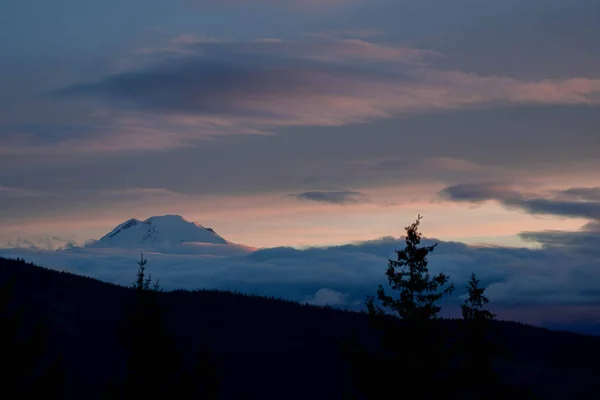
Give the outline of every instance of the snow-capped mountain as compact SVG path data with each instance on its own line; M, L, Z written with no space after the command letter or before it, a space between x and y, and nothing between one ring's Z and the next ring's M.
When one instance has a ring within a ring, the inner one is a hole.
M201 244L218 245L230 245L232 243L219 236L216 232L197 223L188 221L178 215L166 215L162 216L153 216L143 221L136 219L131 219L119 225L109 233L97 241L89 243L85 247L100 248L134 248L158 245Z

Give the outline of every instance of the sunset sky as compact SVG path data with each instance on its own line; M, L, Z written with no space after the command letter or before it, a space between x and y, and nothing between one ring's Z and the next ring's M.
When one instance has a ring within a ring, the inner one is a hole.
M424 235L450 241L503 246L567 246L580 239L600 246L600 3L596 0L201 0L7 0L0 5L0 247L23 237L34 241L56 236L81 242L102 236L124 220L176 213L210 227L228 240L256 247L330 245L401 235L405 226L422 213Z

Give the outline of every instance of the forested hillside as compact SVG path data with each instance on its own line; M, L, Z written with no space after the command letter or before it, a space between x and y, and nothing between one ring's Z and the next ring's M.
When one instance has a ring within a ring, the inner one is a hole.
M0 281L1 293L0 316L5 367L17 374L17 378L2 376L4 388L39 390L47 395L54 393L63 398L117 398L125 396L128 390L164 390L176 396L195 393L195 398L328 399L357 397L353 372L372 369L368 363L377 359L353 357L355 347L370 352L378 349L378 331L372 327L368 315L268 298L218 291L181 291L153 293L153 307L150 312L139 313L139 291L75 275L42 268L20 260L0 259ZM600 338L547 330L511 322L495 322L489 340L503 349L503 355L494 361L494 367L503 382L525 398L592 398L600 388L594 382L600 374ZM443 320L438 326L449 348L462 337L461 321ZM133 377L136 367L153 371L154 377ZM402 390L402 377L397 375L396 390ZM379 384L385 387L390 383L382 380Z

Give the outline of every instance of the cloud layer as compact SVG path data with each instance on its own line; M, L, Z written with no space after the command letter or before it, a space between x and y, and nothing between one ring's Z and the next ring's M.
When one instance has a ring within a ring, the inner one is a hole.
M294 300L359 309L363 307L365 296L374 293L378 284L385 284L385 272L388 258L394 256L394 250L404 247L403 239L383 238L357 244L320 248L296 249L283 247L241 252L239 248L229 253L211 248L188 248L185 252L165 249L144 252L148 260L148 270L168 290L179 288L219 288L282 297ZM486 288L495 310L505 319L517 318L527 321L546 324L574 322L569 312L582 307L600 309L597 293L600 274L596 267L596 257L586 253L570 252L569 242L562 242L566 247L550 247L538 250L495 247L470 247L460 243L442 241L430 257L430 270L434 273L442 271L450 274L457 287L454 297L446 302L447 310L451 315L458 315L458 306L466 292L465 286L471 272L475 272ZM22 249L2 250L0 255L25 258L49 267L95 277L103 280L127 285L134 279L138 255L135 251L70 248L62 251L30 251ZM535 313L556 309L564 310L540 321ZM577 323L591 322L589 313ZM530 308L530 314L519 313L520 308ZM432 240L426 239L423 244L432 244Z
M453 70L435 69L435 61L440 55L435 51L410 47L401 44L369 42L363 39L330 38L297 40L273 38L245 41L179 36L162 47L145 50L129 60L124 70L95 81L66 86L49 92L50 97L66 99L91 99L112 110L112 123L103 130L109 135L102 141L119 140L113 149L127 149L127 143L143 148L181 146L203 137L227 134L259 134L290 126L339 126L410 114L463 108L517 104L570 105L596 105L600 103L600 80L587 78L546 79L530 81L500 76L485 76ZM111 139L110 131L119 132L120 139ZM153 128L143 118L147 114L151 117Z

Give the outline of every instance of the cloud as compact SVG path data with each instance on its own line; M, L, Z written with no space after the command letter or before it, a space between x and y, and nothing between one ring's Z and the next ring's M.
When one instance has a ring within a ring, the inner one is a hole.
M564 190L558 192L558 197L572 198L581 200L596 201L600 201L600 187L595 187L591 188L572 188Z
M47 237L38 237L34 238L30 237L27 239L17 238L16 240L7 242L5 246L8 248L24 249L35 250L62 250L80 245L74 235L70 235L70 238L62 238L57 236ZM2 243L0 243L0 248L3 248Z
M544 231L528 231L520 232L519 235L522 239L541 244L545 248L559 248L567 250L571 252L583 253L600 256L600 222L595 221L587 224L582 227L577 231L546 230Z
M490 200L497 201L509 208L516 208L533 215L548 215L573 218L583 218L592 220L576 231L555 230L533 231L523 231L517 235L522 239L539 244L546 249L560 249L569 253L582 253L596 256L600 255L600 192L598 187L586 188L580 187L551 192L552 198L545 198L535 194L525 195L506 186L490 184L462 184L445 188L440 193L442 198L453 201L479 203Z
M514 192L504 186L496 184L458 184L460 185L455 185L444 188L440 193L441 197L448 200L460 202L475 202L479 203L485 201L497 199L502 199L510 195L514 195Z
M360 123L410 114L471 107L513 104L556 104L591 105L600 103L600 79L578 78L549 79L526 81L500 76L483 76L454 70L438 70L433 67L439 54L434 51L410 47L399 43L370 42L363 39L338 38L297 40L272 38L246 41L205 39L189 35L177 37L162 47L146 50L132 60L124 70L98 80L65 86L47 93L48 97L74 100L85 98L98 102L114 115L104 125L104 135L85 140L96 151L112 151L131 148L152 149L179 147L193 144L197 139L222 135L271 133L283 127L298 126L336 126ZM63 140L65 145L77 145L79 141Z
M306 302L318 305L329 305L342 306L346 304L346 297L349 295L326 288L322 288L317 291L313 297L309 298Z
M362 193L353 191L309 191L304 193L294 194L290 194L290 196L303 200L335 204L355 204L367 201L367 196Z
M495 200L507 207L520 209L531 214L542 214L577 218L600 219L600 201L573 201L550 198L552 199L524 195L506 186L490 184L460 184L445 188L439 193L443 198L453 201L479 203L490 200ZM586 200L597 197L597 188L576 188L566 190L558 193L563 196L578 197Z

